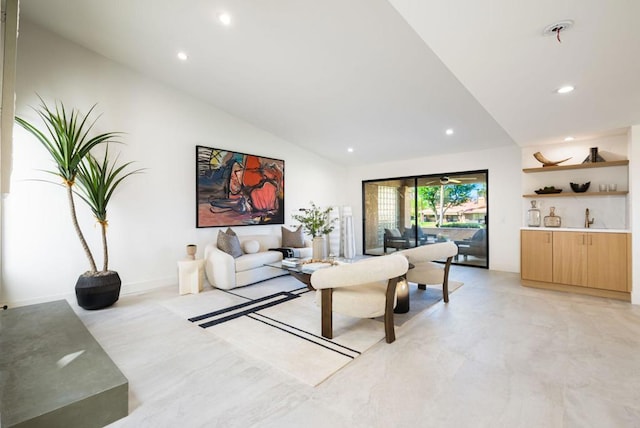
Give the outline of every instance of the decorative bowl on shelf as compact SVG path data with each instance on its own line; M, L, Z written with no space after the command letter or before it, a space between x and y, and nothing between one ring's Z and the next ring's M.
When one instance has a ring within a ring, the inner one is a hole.
M553 186L546 186L543 188L541 188L535 191L536 194L554 194L562 192L562 188L556 188Z
M590 185L590 182L587 182L583 184L572 183L571 181L570 185L573 191L577 193L581 193L586 192Z

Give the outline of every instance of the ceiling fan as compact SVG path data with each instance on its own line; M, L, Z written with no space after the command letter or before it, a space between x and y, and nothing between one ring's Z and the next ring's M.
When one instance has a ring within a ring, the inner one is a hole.
M427 186L438 184L442 185L453 184L461 184L463 180L464 181L468 180L472 181L477 179L474 177L467 177L469 178L462 177L457 179L453 178L451 178L448 176L442 176L436 181L430 181L424 184Z

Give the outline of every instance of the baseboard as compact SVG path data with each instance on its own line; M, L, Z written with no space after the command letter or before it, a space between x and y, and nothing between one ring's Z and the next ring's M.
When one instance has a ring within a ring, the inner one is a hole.
M128 295L141 293L168 286L175 285L177 294L178 290L177 278L172 276L164 278L146 281L131 283L122 283L120 295ZM50 295L31 299L12 301L8 301L0 304L0 307L6 304L8 308L19 307L43 303L59 300L66 300L71 303L75 304L76 300L75 293L72 286L69 293Z
M178 290L178 284L177 277L173 276L169 277L139 282L122 284L121 291L120 295L126 295L135 294L143 292L150 291L159 288L168 286L175 285L177 294Z
M626 301L631 301L631 293L609 290L591 288L553 283L525 280L521 280L521 284L524 286L536 288L580 294L614 299Z

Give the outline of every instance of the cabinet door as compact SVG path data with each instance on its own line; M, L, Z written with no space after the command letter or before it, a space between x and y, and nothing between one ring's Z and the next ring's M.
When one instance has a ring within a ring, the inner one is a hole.
M588 286L588 261L587 257L588 245L587 233L577 232L553 232L553 282L564 284L582 286Z
M552 258L553 254L552 241L552 233L544 231L537 231L521 230L521 279L548 282L552 282Z
M588 286L594 288L621 291L628 291L627 270L628 257L627 250L627 235L619 233L588 233Z

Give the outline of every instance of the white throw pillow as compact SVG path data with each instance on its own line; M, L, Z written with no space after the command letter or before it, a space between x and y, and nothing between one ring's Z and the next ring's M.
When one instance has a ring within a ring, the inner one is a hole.
M253 254L258 252L260 248L260 245L258 241L254 240L250 240L243 243L243 247L244 253L249 254Z

